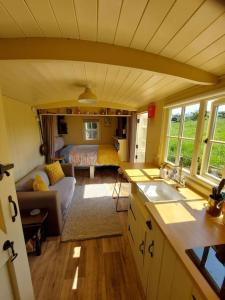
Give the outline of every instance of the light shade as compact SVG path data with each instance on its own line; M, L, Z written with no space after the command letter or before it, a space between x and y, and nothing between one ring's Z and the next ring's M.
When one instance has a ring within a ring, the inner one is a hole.
M86 87L84 92L80 94L80 96L78 98L78 102L81 103L88 104L92 104L96 103L97 98L95 94L88 88Z

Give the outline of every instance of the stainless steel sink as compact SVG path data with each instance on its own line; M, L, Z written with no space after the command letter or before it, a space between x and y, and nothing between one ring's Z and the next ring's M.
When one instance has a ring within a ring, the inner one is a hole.
M155 181L157 182L140 183L136 184L141 192L145 195L148 200L145 201L156 202L160 202L177 201L185 199L184 196L179 193L176 189L176 188L164 182L160 181Z

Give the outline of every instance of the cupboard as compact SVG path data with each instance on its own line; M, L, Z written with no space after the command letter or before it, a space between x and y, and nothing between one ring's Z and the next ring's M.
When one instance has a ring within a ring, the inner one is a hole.
M133 254L144 291L147 300L163 300L167 299L176 300L205 300L201 293L186 270L181 261L175 252L157 224L149 212L144 205L144 201L135 194L131 194L130 199L130 206L128 212L128 235Z

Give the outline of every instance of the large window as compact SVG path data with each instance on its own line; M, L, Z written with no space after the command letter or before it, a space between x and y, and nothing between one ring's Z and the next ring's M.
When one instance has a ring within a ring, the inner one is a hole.
M169 120L166 141L166 145L165 160L172 164L178 165L181 157L183 158L183 164L185 168L191 172L191 175L198 175L218 181L222 176L222 171L225 166L225 100L210 100L195 104L185 105L169 109Z
M205 150L203 156L203 160L201 174L206 175L212 176L218 178L222 178L222 171L224 167L225 163L225 104L221 104L214 102L216 103L212 104L211 116L208 128L207 137L205 140Z
M170 121L168 130L167 141L167 155L166 160L174 164L179 164L180 158L183 157L183 165L186 169L190 169L192 160L193 152L195 141L195 137L199 112L199 102L198 104L194 104L175 108L171 109L170 114Z
M84 123L84 139L87 141L99 140L99 124L98 120L85 120Z

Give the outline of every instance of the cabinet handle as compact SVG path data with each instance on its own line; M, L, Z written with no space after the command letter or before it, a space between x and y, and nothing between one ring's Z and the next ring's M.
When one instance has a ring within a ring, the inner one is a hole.
M14 242L12 241L6 240L3 245L3 250L5 251L11 249L11 252L12 254L10 258L11 262L15 260L18 255L19 254L15 252L14 247Z
M14 200L13 202L12 196L9 196L8 199L9 203L12 203L14 211L14 215L12 217L12 222L15 222L16 220L17 214L18 216L18 211L17 206L15 202Z
M142 254L143 256L144 252L144 242L143 240L139 246L139 250Z
M193 294L192 297L193 300L197 300L195 296Z
M148 248L148 251L151 257L153 257L154 253L154 240L152 240L152 241Z
M152 225L151 220L147 220L149 221L146 221L146 224L149 229L152 230Z

